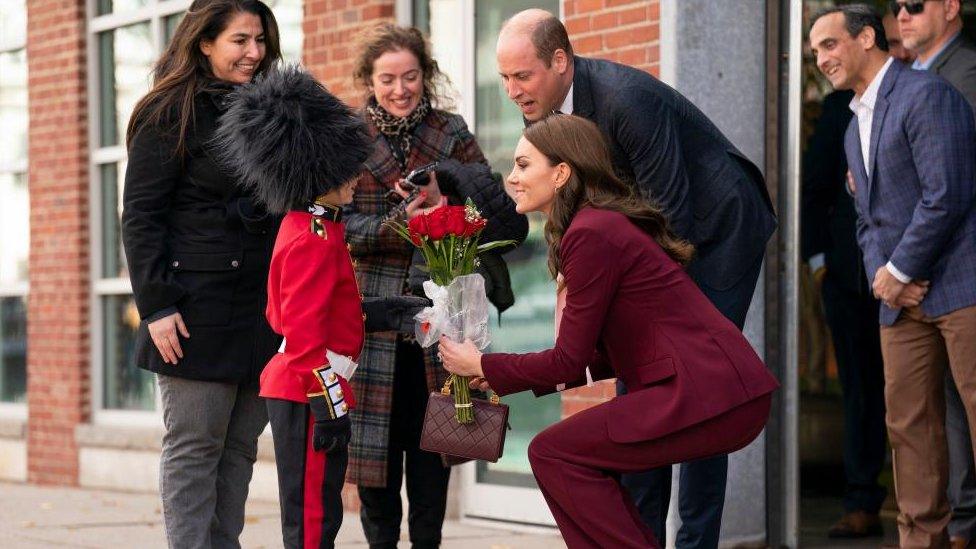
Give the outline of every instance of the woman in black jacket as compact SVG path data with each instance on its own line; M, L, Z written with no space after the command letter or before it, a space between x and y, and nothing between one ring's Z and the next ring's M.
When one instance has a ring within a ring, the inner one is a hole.
M243 527L245 501L257 449L257 439L267 422L267 410L258 397L257 376L281 343L264 318L267 272L279 219L269 215L214 162L215 153L209 144L227 93L270 69L280 58L277 23L268 7L258 0L194 0L168 47L155 65L152 89L136 105L128 127L128 160L123 201L122 236L136 303L142 319L136 341L137 366L157 373L162 399L165 428L160 469L160 488L168 540L171 547L239 546L237 539Z

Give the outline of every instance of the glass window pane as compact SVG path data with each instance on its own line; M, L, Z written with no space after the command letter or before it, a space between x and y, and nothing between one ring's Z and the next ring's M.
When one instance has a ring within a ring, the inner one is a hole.
M412 9L412 21L414 22L414 26L422 31L425 35L429 35L431 30L430 27L431 7L429 1L414 1Z
M151 72L156 56L149 22L145 22L116 29L99 34L100 85L101 133L100 143L103 147L124 143L125 129L135 103L148 91L151 80Z
M2 0L0 3L0 44L8 45L21 45L25 43L26 39L26 30L27 26L26 17L26 5L25 0Z
M511 170L513 152L524 125L520 112L505 94L497 73L495 46L502 22L522 9L537 7L558 13L559 3L555 0L475 0L476 136L493 169L506 174ZM550 348L554 341L555 284L549 275L546 262L547 248L543 235L544 220L540 214L531 214L529 237L520 248L506 255L517 303L502 316L501 327L494 318L491 352L527 352ZM536 400L530 394L505 398L512 409L510 416L513 429L507 435L505 455L495 464L478 463L478 482L518 486L535 486L526 452L529 441L541 430L559 420L561 416L561 398L555 394Z
M0 165L8 165L13 161L26 159L28 142L28 100L26 50L21 49L0 54L0 119L3 129L0 133Z
M476 124L478 141L492 167L507 174L512 165L512 153L524 127L523 119L519 110L506 95L498 75L495 55L496 43L501 24L507 18L524 9L537 7L558 13L558 2L550 0L545 2L534 0L477 0L475 4L476 66Z
M102 219L102 278L128 277L127 264L122 246L120 230L120 220L122 209L122 197L123 185L126 162L106 164L100 166L102 189L101 193L102 203L101 213Z
M0 299L0 402L26 402L26 352L27 342L26 319L26 298L22 296L16 297L7 297Z
M4 236L0 240L0 285L27 281L30 239L29 222L29 204L27 178L25 173L0 173L0 230Z
M265 2L272 8L279 29L281 50L284 61L292 63L296 63L301 61L303 39L302 21L303 15L302 0L269 0Z
M97 0L97 15L103 15L115 12L122 12L140 8L148 5L149 0Z
M103 341L104 358L103 367L104 376L103 393L103 405L105 409L153 410L155 406L155 383L151 373L136 366L134 360L134 345L135 337L140 321L134 300L131 296L112 295L102 297L103 325L104 332Z
M164 22L164 26L163 30L164 34L164 43L168 45L172 38L179 24L182 20L185 14L184 12L165 17Z

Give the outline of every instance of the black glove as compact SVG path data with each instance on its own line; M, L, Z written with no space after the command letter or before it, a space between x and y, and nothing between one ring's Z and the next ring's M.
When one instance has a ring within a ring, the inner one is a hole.
M476 271L485 279L486 294L489 300L496 308L500 314L513 305L515 300L511 284L510 276L506 261L499 252L490 251L479 256L480 265Z
M362 309L365 316L364 323L366 333L389 331L396 331L410 334L414 332L414 316L424 308L431 306L432 302L425 297L407 296L392 296L390 297L364 297L362 304Z
M329 409L330 405L325 397L320 395L309 399L309 404L314 418L313 431L313 450L318 451L324 451L328 454L344 449L348 444L351 436L351 425L348 414L333 419Z
M460 173L463 169L463 165L458 161L453 159L449 159L440 162L435 170L438 186L442 194L447 195L456 195L458 191L459 177Z

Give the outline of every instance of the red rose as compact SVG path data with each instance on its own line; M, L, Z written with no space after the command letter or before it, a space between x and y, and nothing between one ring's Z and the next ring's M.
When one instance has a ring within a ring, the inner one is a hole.
M447 235L447 212L444 207L440 207L432 211L432 213L421 216L427 218L427 225L429 230L428 235L432 240L441 240Z
M481 232L485 227L487 222L484 218L478 217L471 221L465 221L464 236L468 237L473 236Z
M409 229L409 234L410 240L416 247L421 247L423 243L421 234Z
M429 236L429 229L427 216L423 215L418 215L408 221L408 229L411 234L416 234L420 236Z
M447 213L448 223L448 233L455 236L460 237L469 236L465 234L466 230L465 211L464 207L460 206L450 206Z

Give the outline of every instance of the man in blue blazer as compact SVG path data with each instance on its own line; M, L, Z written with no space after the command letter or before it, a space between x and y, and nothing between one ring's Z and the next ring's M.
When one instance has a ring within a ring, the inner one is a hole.
M809 38L820 70L836 89L853 89L856 94L850 105L855 114L845 136L845 151L855 184L855 204L858 215L858 239L874 294L880 299L881 340L885 372L886 420L893 456L900 545L904 547L943 547L949 544L946 528L951 514L946 495L948 471L945 429L944 371L950 367L971 425L976 418L976 282L976 133L972 110L962 95L946 81L928 72L914 71L890 58L880 19L870 7L858 4L827 9L815 17Z
M767 242L777 224L761 172L721 132L695 105L671 88L644 71L608 61L575 56L564 25L549 12L532 8L514 15L502 28L497 47L498 69L509 98L518 105L528 124L556 112L577 115L595 122L608 139L615 171L644 195L660 204L675 233L696 245L696 257L687 270L697 285L722 314L742 329L757 282ZM714 548L718 545L727 474L727 455L681 465L679 508L682 524L676 540L677 547ZM671 483L670 466L640 475L623 475L622 482L635 500L643 518L663 543Z

